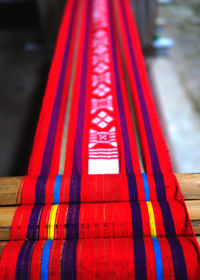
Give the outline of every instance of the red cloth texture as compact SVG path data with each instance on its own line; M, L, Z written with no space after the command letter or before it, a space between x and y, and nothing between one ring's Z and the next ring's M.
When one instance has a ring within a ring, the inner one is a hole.
M167 148L162 133L147 77L144 61L129 0L68 0L66 5L54 55L36 133L28 171L22 182L18 197L19 206L15 212L9 241L2 254L0 262L1 279L131 279L142 280L165 279L198 280L200 276L200 251L178 183L172 170Z

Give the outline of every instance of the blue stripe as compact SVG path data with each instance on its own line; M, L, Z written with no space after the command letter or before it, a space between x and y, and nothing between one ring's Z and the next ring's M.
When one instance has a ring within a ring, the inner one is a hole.
M46 241L43 251L42 260L41 277L41 280L48 280L48 275L49 263L50 247L51 249L52 240L47 240L49 241Z
M155 256L156 268L156 279L158 280L162 280L164 279L163 272L163 268L161 252L160 245L158 240L155 236L154 238L152 238L154 249Z
M59 204L60 200L60 189L61 185L62 175L57 175L56 178L54 188L54 196L53 200L54 204Z
M148 179L146 173L142 173L143 182L144 186L145 197L145 201L150 201L150 197L149 188Z

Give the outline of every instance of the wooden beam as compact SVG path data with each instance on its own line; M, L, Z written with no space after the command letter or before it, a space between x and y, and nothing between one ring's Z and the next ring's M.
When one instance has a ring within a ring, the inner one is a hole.
M200 200L200 174L186 173L178 173L174 174L176 175L178 181L182 192L185 200Z
M0 178L0 206L9 205L16 205L17 199L18 194L23 177L4 177Z
M0 241L5 241L9 240L10 236L10 232L13 219L15 212L17 207L0 207Z
M21 182L23 178L24 177L13 177L11 178L0 178L0 206L16 205L17 201L17 197ZM178 180L180 185L181 190L183 194L185 200L200 200L200 174L176 174ZM19 202L20 204L20 199Z

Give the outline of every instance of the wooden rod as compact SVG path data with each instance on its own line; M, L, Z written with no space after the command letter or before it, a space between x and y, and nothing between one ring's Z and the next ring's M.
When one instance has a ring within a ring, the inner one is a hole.
M185 200L200 200L200 174L186 173L178 173L174 174L176 175L178 181L182 192Z
M20 185L22 181L23 177L3 177L1 178L0 179L0 206L9 205L16 205L17 200L18 192L20 188Z
M0 240L9 240L11 227L13 218L17 207L0 207ZM192 222L193 228L196 235L200 235L200 200L195 200L197 201L187 201L186 203L190 218Z
M0 178L0 206L12 205L16 205L17 201L18 192L20 188L21 180L22 182L23 177L14 177L12 178ZM189 174L176 174L178 180L180 185L181 190L183 194L185 200L200 200L200 174L191 174L187 173ZM19 203L20 205L20 201L19 199ZM20 193L19 196L20 198Z
M17 207L0 207L0 240L6 241L9 240L10 236L10 232L13 219L15 212Z

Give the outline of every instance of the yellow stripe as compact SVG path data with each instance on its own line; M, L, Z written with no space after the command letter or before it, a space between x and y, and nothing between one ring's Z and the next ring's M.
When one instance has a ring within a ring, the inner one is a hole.
M56 215L58 207L58 205L53 205L51 209L51 210L49 218L48 234L48 239L53 240L54 238L54 231L55 223Z
M153 210L152 203L149 201L145 203L147 203L147 204L149 216L150 223L151 233L151 237L157 237L156 227L155 222L154 212Z

